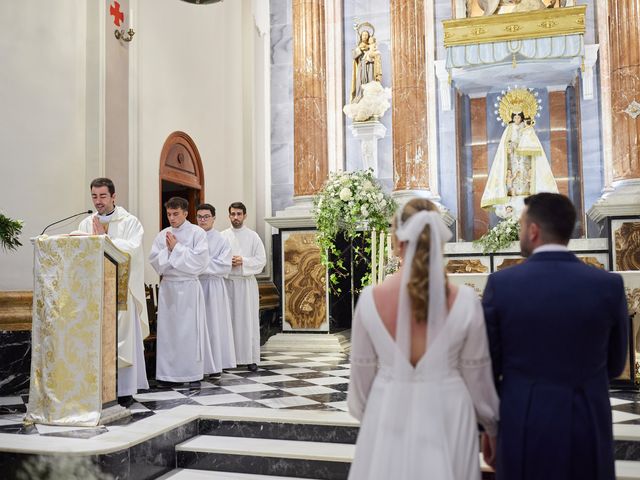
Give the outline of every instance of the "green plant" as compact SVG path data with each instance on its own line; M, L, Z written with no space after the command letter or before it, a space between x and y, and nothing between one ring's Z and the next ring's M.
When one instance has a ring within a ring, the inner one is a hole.
M343 233L346 240L352 243L354 263L369 261L371 230L387 233L389 226L389 222L396 208L396 202L383 191L379 182L374 178L372 169L362 171L333 173L315 198L313 213L318 231L317 242L320 247L322 264L328 268L330 287L337 292L341 291L337 286L340 278L346 275L348 269L339 255L335 242L339 233ZM361 287L370 283L370 273L366 273L360 280ZM362 237L364 242L353 242Z
M19 239L22 229L24 223L20 220L14 220L0 213L0 248L6 251L14 250L22 245Z
M479 239L474 241L473 243L480 246L484 253L494 253L509 247L512 242L519 240L520 225L517 217L513 216L500 222Z

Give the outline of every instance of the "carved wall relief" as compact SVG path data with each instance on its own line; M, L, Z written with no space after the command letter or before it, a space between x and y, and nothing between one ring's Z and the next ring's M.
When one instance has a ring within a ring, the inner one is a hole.
M614 230L615 252L615 266L617 271L630 270L640 270L640 222L622 222L619 228Z
M319 329L326 320L326 269L320 262L320 249L315 241L316 232L290 232L284 242L284 299L285 303L284 320L293 329Z
M505 258L496 268L497 271L499 271L509 267L523 263L525 260L525 258Z
M489 270L488 267L482 264L481 260L477 259L450 259L446 266L446 271L453 274L460 273L488 273Z
M555 8L569 6L576 2L564 0L467 0L457 0L455 3L456 16L459 18L465 15L458 14L458 10L465 12L467 17L473 17L500 14L524 12L547 8Z
M602 263L595 257L590 256L588 257L584 256L586 257L578 257L581 261L588 265L596 267L601 269L605 269L605 265Z

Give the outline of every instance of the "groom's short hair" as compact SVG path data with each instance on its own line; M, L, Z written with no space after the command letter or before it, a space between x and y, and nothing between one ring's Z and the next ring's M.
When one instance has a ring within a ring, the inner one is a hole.
M543 239L548 242L567 244L569 241L573 232L577 216L575 208L569 198L561 194L544 192L533 195L525 198L524 202L527 207L527 220L537 224L541 229Z

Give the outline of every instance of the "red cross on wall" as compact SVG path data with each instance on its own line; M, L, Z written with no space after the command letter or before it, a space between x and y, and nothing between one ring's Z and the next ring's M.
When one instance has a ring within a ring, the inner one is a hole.
M124 14L120 9L120 5L118 1L114 1L114 4L110 6L110 13L114 18L114 24L119 27L124 20Z

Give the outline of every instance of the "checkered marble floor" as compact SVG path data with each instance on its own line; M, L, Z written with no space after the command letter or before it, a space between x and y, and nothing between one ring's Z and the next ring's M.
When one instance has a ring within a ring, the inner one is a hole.
M129 407L132 413L130 417L99 427L63 427L40 425L26 425L22 423L28 400L28 394L0 397L0 433L78 438L91 438L109 431L124 428L144 418L184 405L251 407L270 409L292 409L338 411L347 411L346 400L350 369L348 355L338 353L276 352L262 351L258 372L250 372L244 367L225 371L219 379L207 378L198 385L178 385L170 388L157 385L155 381L150 380L151 388L134 396L135 402Z
M28 400L28 394L0 397L0 434L34 435L88 439L110 431L124 429L142 419L165 412L182 405L253 407L268 409L279 409L347 411L346 400L350 370L349 357L339 353L282 352L263 351L258 371L252 373L243 367L226 371L217 379L206 379L198 385L179 385L171 388L159 386L152 380L151 390L141 392L134 397L135 401L130 408L132 416L100 427L64 427L41 425L26 425L22 423ZM615 424L640 425L640 393L631 391L611 390L612 419Z

